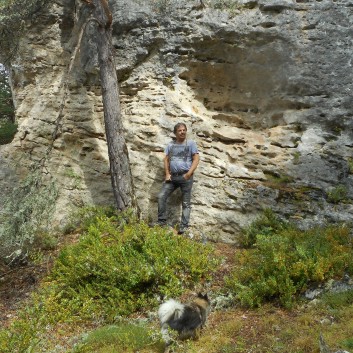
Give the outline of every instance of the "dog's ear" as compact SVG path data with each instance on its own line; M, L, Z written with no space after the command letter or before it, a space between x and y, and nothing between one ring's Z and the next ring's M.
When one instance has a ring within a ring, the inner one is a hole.
M209 299L207 293L206 294L202 294L200 291L198 294L198 297L207 301L209 301Z

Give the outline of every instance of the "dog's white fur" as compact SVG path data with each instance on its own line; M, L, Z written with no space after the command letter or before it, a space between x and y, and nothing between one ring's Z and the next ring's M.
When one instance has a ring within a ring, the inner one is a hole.
M161 326L161 333L166 345L166 352L168 351L167 347L171 344L172 340L170 336L170 329L174 330L178 332L178 338L182 340L192 338L194 339L198 337L200 330L204 325L210 309L210 302L207 295L202 295L200 292L197 297L190 304L184 304L172 299L170 299L162 304L161 305L158 310L158 315Z
M158 311L158 315L161 325L161 333L164 341L165 341L167 345L170 343L171 339L169 335L169 326L167 323L169 319L170 319L173 315L175 319L177 319L181 317L184 311L184 305L177 301L173 299L170 299L164 303L159 307ZM166 347L166 352L168 351Z
M173 299L170 299L164 303L159 307L158 312L158 316L160 321L162 325L167 322L173 314L175 318L180 318L184 311L184 305L177 301Z

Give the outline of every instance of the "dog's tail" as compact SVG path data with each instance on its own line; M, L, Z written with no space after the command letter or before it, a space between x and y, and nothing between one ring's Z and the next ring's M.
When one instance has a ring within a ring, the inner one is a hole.
M166 345L166 350L169 345L170 345L171 341L171 339L169 335L169 326L168 321L180 318L182 316L184 309L184 305L172 299L171 299L161 305L158 310L158 314L161 326L161 333Z
M158 315L161 325L165 324L168 321L172 318L176 319L180 318L184 310L184 305L178 302L173 299L170 299L161 305L158 310Z

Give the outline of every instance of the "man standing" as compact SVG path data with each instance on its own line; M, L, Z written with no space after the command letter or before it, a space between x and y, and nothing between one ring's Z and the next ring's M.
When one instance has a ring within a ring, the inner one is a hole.
M189 225L191 205L191 194L193 183L193 174L199 163L199 153L195 142L191 140L186 140L187 128L184 123L177 123L174 128L175 140L168 144L165 150L164 164L165 174L165 180L161 191L158 197L158 225L166 225L167 217L167 211L166 207L169 196L178 188L180 188L182 193L182 214L178 234L183 234L187 229Z

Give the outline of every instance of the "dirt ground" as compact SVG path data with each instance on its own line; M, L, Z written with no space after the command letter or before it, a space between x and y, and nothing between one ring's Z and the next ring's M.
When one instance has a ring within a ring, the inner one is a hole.
M68 244L77 242L79 238L79 234L70 234L58 242L57 247L53 250L48 250L42 253L42 257L41 261L29 261L20 265L14 266L10 266L0 261L0 327L5 327L17 314L19 308L23 306L32 293L40 284L42 279L49 274L51 267L61 248Z
M27 299L40 283L41 279L47 275L50 267L49 261L41 265L25 264L20 266L12 267L0 262L0 327L4 327L16 314L19 307L23 305Z

